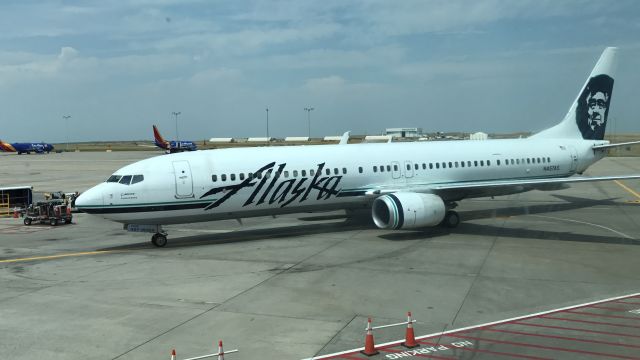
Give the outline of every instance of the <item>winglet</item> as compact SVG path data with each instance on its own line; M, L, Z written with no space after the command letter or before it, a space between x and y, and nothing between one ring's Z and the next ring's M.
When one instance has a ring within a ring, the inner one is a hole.
M350 131L346 131L342 136L339 142L340 145L344 145L349 143L348 142L350 137Z

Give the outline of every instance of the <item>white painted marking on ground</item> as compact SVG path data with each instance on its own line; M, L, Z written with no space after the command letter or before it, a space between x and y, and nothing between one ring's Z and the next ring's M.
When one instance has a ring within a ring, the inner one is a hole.
M610 231L617 234L627 238L630 239L635 240L635 238L631 236L611 228L602 225L576 220L564 218L547 216L539 215L532 215L530 216L537 217L555 220L559 220L576 223L587 225L600 228L606 230Z

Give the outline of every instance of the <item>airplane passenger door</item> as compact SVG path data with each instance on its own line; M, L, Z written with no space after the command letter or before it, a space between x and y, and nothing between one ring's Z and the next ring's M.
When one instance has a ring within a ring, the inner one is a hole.
M410 161L405 161L405 167L404 169L406 178L412 178L414 174L413 165L414 164Z
M184 198L193 197L193 183L191 171L190 166L188 161L183 160L181 161L174 161L173 164L175 178L176 190L176 198Z
M569 146L570 153L571 159L570 169L571 173L575 173L577 168L578 162L578 158L576 149L572 146Z
M393 179L398 179L401 177L402 173L402 171L400 167L401 166L399 162L395 161L393 161L391 162L392 170L392 175Z

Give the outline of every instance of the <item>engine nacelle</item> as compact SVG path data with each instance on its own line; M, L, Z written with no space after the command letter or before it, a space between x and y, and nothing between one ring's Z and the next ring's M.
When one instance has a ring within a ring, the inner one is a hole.
M372 208L372 215L374 222L379 228L386 229L409 229L439 225L444 218L446 213L446 207L443 201L439 196L431 194L424 194L408 192L400 192L381 196L374 200Z

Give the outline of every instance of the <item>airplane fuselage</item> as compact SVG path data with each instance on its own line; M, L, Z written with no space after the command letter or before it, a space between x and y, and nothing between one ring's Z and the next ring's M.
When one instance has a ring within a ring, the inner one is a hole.
M370 206L372 200L364 190L381 186L406 185L418 186L467 181L565 177L580 173L603 156L603 152L593 152L592 146L606 141L562 139L514 139L508 140L417 142L407 143L295 146L209 150L156 157L140 161L118 170L113 176L142 175L143 180L129 185L116 182L114 178L91 189L85 196L83 210L118 222L145 224L166 224L205 221L297 212L360 208ZM505 189L489 190L479 193L457 194L443 200L450 202L469 197L509 194L531 190L530 186Z

